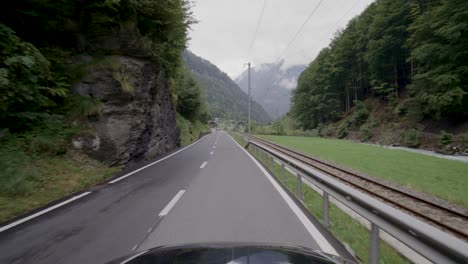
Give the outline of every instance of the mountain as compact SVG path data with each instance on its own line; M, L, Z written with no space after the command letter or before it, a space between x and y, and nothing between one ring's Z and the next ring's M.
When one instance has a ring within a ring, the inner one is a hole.
M183 57L186 65L194 74L205 89L206 97L209 111L212 117L219 117L223 118L227 112L227 114L229 119L235 119L235 114L237 109L237 120L246 120L248 113L248 97L246 93L242 91L239 87L227 74L223 72L213 64L189 51L185 51ZM252 119L265 123L271 121L271 117L267 113L259 104L252 100Z
M252 97L263 106L269 115L275 118L281 117L289 111L290 107L291 90L296 87L298 77L306 67L306 65L296 65L285 68L284 65L284 61L276 63L263 64L257 67L251 69L251 89ZM247 92L248 86L248 75L247 70L234 80L240 86L243 91Z

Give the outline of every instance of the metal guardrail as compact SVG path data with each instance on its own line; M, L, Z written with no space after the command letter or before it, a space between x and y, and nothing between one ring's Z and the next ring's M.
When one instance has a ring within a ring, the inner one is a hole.
M255 154L266 155L269 164L264 164L268 167L273 166L275 158L280 164L281 168L281 178L284 184L286 180L285 171L287 167L297 174L296 194L298 199L302 201L302 178L307 177L308 181L323 191L322 201L323 203L323 223L325 227L330 227L329 206L329 196L331 196L344 205L366 219L371 223L370 240L369 263L374 264L379 263L379 231L383 230L387 233L430 261L437 263L468 263L468 243L450 235L436 228L390 206L382 202L312 168L303 163L251 140L248 145L252 147L252 152Z

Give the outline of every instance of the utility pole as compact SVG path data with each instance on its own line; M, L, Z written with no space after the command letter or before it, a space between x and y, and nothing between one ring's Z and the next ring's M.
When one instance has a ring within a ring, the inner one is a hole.
M250 143L251 139L251 96L250 92L251 88L251 65L249 61L248 64L248 140Z

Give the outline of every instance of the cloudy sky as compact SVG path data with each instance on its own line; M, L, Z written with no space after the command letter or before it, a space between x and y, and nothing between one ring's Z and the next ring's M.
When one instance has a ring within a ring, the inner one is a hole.
M199 23L193 26L190 35L189 49L196 54L212 62L233 78L237 77L245 68L244 64L249 60L255 65L274 62L284 57L287 65L300 64L307 64L312 61L321 49L327 46L336 30L345 26L349 20L363 11L373 0L321 0L279 0L265 0L265 6L262 18L254 42L253 41L257 24L261 15L264 0L194 0L194 6L192 10ZM287 50L286 48L303 23L312 12L319 2L321 3L316 10L299 35Z

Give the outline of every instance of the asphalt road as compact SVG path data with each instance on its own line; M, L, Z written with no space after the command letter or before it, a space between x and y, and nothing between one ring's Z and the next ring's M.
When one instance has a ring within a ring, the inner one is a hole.
M305 221L278 189L273 180L268 178L257 164L224 132L217 132L206 136L196 144L172 156L142 170L120 181L93 189L91 194L59 208L0 233L0 263L103 263L131 253L161 245L170 245L203 242L257 242L304 246L315 249L324 249L323 240L313 236L313 226Z

